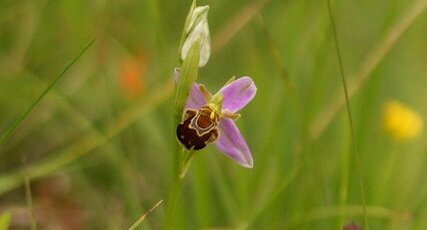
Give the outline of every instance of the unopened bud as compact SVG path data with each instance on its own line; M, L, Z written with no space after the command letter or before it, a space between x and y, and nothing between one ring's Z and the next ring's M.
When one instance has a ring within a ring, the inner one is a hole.
M210 40L210 35L207 17L209 8L209 6L200 6L191 9L186 21L184 31L184 40L181 51L181 57L183 61L186 58L190 49L195 42L199 40L199 67L204 66L207 62L210 56L211 49Z

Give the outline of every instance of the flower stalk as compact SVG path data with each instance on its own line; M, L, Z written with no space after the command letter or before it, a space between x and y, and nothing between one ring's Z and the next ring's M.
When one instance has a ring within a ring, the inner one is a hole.
M184 59L181 69L180 78L176 85L175 90L174 115L174 128L178 125L182 118L182 113L192 86L196 80L198 75L199 51L199 43L197 40L192 46L186 59ZM183 181L185 174L183 170L187 168L188 161L186 155L186 150L180 146L176 141L174 150L175 149L173 157L174 165L172 183L167 201L164 229L173 229L174 215L180 196Z
M208 6L197 6L194 0L185 23L179 51L180 58L182 62L181 68L175 69L176 82L174 108L174 124L177 140L175 144L173 177L169 195L167 201L164 229L176 229L175 222L177 208L180 204L183 181L196 155L196 151L213 142L220 151L242 166L248 168L253 168L253 160L249 147L234 121L241 116L237 112L243 108L254 98L257 89L251 77L242 77L236 80L234 77L228 82L215 94L211 94L204 85L195 83L198 76L198 70L206 64L210 55L210 36L207 20Z
M200 21L195 21L195 11L199 8L195 6L197 1L193 1L191 8L185 22L184 28L179 49L179 56L182 61L182 64L180 70L180 79L176 83L175 90L174 113L174 127L176 127L181 121L186 102L191 91L192 87L198 76L198 72L200 61L200 48L207 46L203 44L203 36L193 36L191 43L188 42L189 33L192 33L190 24L196 25ZM175 217L176 217L175 213L180 200L183 181L190 164L195 155L193 150L188 150L182 147L175 140L174 144L173 165L173 173L172 182L166 204L165 222L163 228L166 229L174 229ZM207 23L207 16L202 16L203 20ZM184 44L186 45L185 56L183 51L183 49ZM207 14L207 10L203 11ZM206 63L207 59L203 61Z

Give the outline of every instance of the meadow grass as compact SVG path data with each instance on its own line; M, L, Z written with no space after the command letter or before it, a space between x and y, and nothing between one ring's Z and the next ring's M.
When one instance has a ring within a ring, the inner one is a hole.
M258 88L257 97L241 112L242 116L237 122L254 155L254 169L242 168L211 145L198 152L182 184L182 192L174 214L173 229L339 229L353 221L368 229L425 229L427 225L427 149L425 132L410 140L398 140L383 129L383 105L390 100L397 100L413 109L425 120L427 112L426 43L427 29L426 0L332 1L329 10L327 0L280 1L276 0L201 1L199 5L209 4L209 24L212 36L212 53L208 64L200 70L198 80L214 92L232 76L252 76ZM173 170L173 156L176 146L174 119L174 91L173 68L179 66L177 55L182 29L191 1L28 1L0 2L0 140L0 225L14 228L133 229L159 229L163 226ZM349 110L345 110L346 100L340 76L343 69L346 81ZM355 152L354 139L359 153Z

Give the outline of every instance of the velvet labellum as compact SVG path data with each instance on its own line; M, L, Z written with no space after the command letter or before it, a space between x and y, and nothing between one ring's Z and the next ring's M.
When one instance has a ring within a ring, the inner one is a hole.
M206 144L214 142L219 136L219 132L217 127L219 120L219 115L214 112L209 106L205 106L197 111L192 109L187 109L184 114L182 123L178 125L177 130L177 136L179 141L188 149L198 150L204 148Z

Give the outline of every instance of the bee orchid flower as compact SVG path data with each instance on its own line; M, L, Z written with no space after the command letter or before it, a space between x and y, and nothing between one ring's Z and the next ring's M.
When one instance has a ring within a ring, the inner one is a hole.
M226 84L214 95L210 94L204 85L195 83L192 88L191 92L185 107L182 121L177 128L177 138L185 148L192 150L198 150L203 148L210 143L214 143L219 150L242 166L249 168L253 168L253 159L249 148L244 138L235 123L235 120L241 116L237 112L246 106L255 96L257 89L253 81L250 77L242 77L236 80L233 78Z

